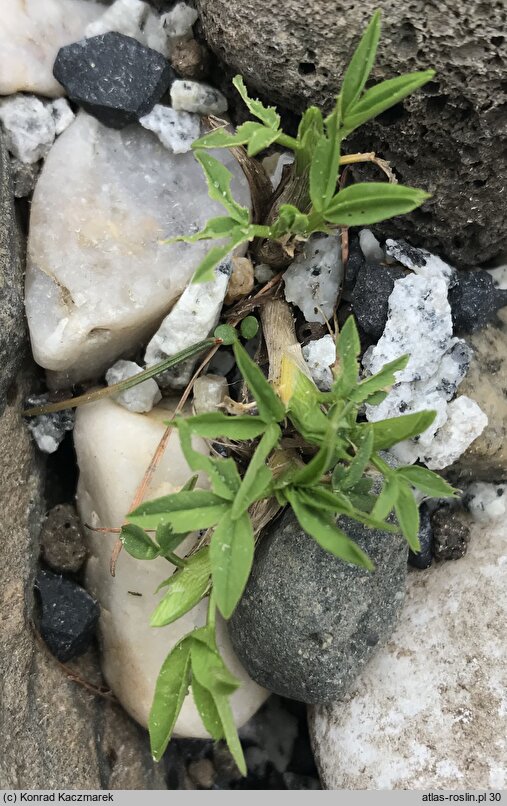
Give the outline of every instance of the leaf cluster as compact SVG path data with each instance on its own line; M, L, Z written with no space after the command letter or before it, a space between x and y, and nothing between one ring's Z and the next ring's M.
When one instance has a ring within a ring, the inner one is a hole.
M195 272L194 283L212 280L214 268L237 246L257 238L277 241L288 237L307 238L314 232L328 233L337 227L368 226L391 217L406 214L422 204L430 196L425 191L396 184L381 183L360 183L338 190L342 145L344 139L359 126L395 105L433 78L435 74L433 70L409 73L366 88L374 62L380 35L380 12L376 11L365 31L344 75L341 90L331 113L326 118L318 107L309 107L302 116L296 138L283 133L280 116L275 109L249 97L241 75L236 76L232 82L255 119L245 122L233 133L226 126L207 133L192 144L206 177L210 197L223 205L227 214L210 220L202 231L190 236L179 236L171 240L192 242L205 239L218 239L222 244L213 246ZM220 161L206 151L210 149L244 146L249 156L254 157L274 143L294 151L295 159L293 169L294 177L304 177L307 188L307 199L301 210L291 204L280 204L275 220L268 224L251 223L249 211L234 200L231 190L231 174Z

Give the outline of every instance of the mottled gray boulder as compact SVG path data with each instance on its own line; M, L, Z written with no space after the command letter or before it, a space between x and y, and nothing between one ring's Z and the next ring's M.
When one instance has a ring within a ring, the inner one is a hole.
M343 3L338 0L288 0L274 7L271 0L196 0L207 42L232 71L243 73L248 86L276 102L300 113L310 102L328 107L339 88L342 74L362 30L376 8L383 9L383 33L373 77L376 81L408 71L434 67L438 75L428 86L359 131L350 140L347 148L363 151L374 150L392 162L400 181L424 188L434 195L424 208L378 229L385 233L401 233L411 241L439 251L457 265L479 264L498 253L507 240L506 218L502 190L505 184L498 162L507 142L506 94L507 64L504 33L507 22L507 6L500 1L490 2L451 0L431 5L421 0L365 0L361 3Z
M18 224L15 217L13 192L10 171L10 161L0 132L0 413L3 408L5 395L23 358L25 334L26 330L23 299L23 268L17 233Z
M370 555L377 569L372 573L334 558L302 531L292 513L288 511L267 530L258 549L252 573L245 592L229 624L233 646L249 673L257 682L278 694L310 703L329 702L345 693L367 661L391 635L403 600L408 548L400 536L365 529L355 522L341 518L341 526Z

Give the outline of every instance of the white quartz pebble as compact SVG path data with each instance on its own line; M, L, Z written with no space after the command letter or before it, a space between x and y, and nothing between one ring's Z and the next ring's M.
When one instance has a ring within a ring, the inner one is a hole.
M162 396L155 380L152 378L144 381L131 388L117 394L113 396L116 402L123 406L130 411L139 413L148 412L160 401ZM110 386L141 373L143 368L134 362L125 360L119 360L106 372L106 383Z
M330 368L336 361L336 345L334 340L331 335L327 335L319 339L311 341L302 348L303 356L307 364L314 382L321 391L330 391L333 381L333 375Z
M55 139L55 123L50 107L32 95L17 94L11 97L0 99L0 120L6 136L6 145L11 154L24 163L33 164L47 155Z
M75 119L75 115L68 102L65 98L59 98L49 103L49 108L54 122L56 135L60 135Z
M180 110L188 112L196 113L201 115L220 114L226 111L228 107L227 101L224 95L217 89L207 84L190 80L177 79L171 86L170 92L172 107L176 110Z
M467 487L464 491L464 503L474 520L483 523L490 523L504 521L507 513L507 483L503 484L496 484L481 482L474 482Z
M369 262L378 262L384 260L384 253L377 239L369 229L362 229L359 233L359 244L364 257Z
M192 143L200 136L200 120L199 116L187 112L179 111L157 103L148 114L140 118L139 122L145 128L155 133L163 145L171 152L177 154L185 153L191 150Z
M343 265L341 259L340 239L338 235L315 237L308 241L300 255L294 260L284 274L285 294L286 300L298 306L302 311L306 321L323 323L327 320L332 319L340 286L343 278Z
M193 388L193 394L194 398L193 402L194 408L196 414L212 412L219 410L221 404L229 392L228 384L226 378L222 376L209 373L196 378Z

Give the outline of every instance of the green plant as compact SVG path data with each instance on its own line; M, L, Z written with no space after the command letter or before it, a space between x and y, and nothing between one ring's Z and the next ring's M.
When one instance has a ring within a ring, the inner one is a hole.
M359 413L363 404L379 404L395 379L395 373L405 367L408 357L402 357L385 366L378 374L359 381L359 338L353 318L349 317L337 342L338 368L331 392L321 392L289 358L285 358L282 401L239 341L235 329L225 324L215 330L216 337L233 346L236 362L256 404L258 414L231 416L221 413L202 414L175 421L185 459L193 472L207 473L211 490L193 489L194 480L181 491L142 504L129 514L121 535L126 550L136 558L148 560L163 556L177 566L176 572L162 584L167 590L152 615L151 625L159 628L171 623L209 594L208 624L184 637L167 657L158 679L149 725L153 756L158 760L165 750L189 686L205 727L214 739L225 738L240 770L245 774L245 764L228 699L240 683L230 675L218 651L215 634L216 608L228 620L243 592L253 563L255 541L250 509L255 502L275 498L280 506L290 506L304 531L326 550L345 561L372 570L371 560L335 522L342 514L369 527L392 532L401 531L413 550L418 551L419 514L412 490L415 486L428 496L449 497L456 492L437 475L422 467L391 468L379 453L425 430L434 420L435 412L420 412L374 423L360 422ZM192 448L192 434L214 441L223 438L255 447L243 476L233 458L206 457ZM306 448L307 462L297 453L279 462L282 424L302 437ZM208 530L209 540L187 559L174 554L190 531ZM372 471L384 478L380 494L372 494ZM393 510L398 524L388 519Z
M281 119L277 111L248 96L242 77L237 75L232 81L249 110L259 121L246 121L233 133L223 127L206 134L193 143L195 154L205 173L210 197L224 205L227 215L209 220L201 232L169 239L191 242L210 239L222 240L222 244L212 247L195 272L193 282L211 281L216 266L238 245L259 238L281 243L286 248L296 241L308 239L315 232L327 233L338 227L370 225L391 217L408 213L423 203L430 196L426 192L397 184L379 183L360 183L337 190L341 164L360 161L364 155L341 156L342 141L362 124L393 106L434 77L435 71L429 70L402 75L366 89L366 85L374 62L380 34L380 11L373 16L347 68L333 111L325 118L317 106L308 108L301 119L296 137L289 136L280 129ZM264 223L252 223L249 210L236 202L231 193L231 173L206 149L245 146L251 158L275 143L292 150L295 156L292 181L299 188L294 198L297 204L282 203L277 206L273 219Z

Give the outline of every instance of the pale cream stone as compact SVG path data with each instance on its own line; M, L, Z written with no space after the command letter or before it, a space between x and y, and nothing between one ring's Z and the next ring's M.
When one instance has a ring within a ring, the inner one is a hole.
M224 214L222 206L209 198L202 170L192 153L171 155L152 133L135 124L120 131L106 127L82 111L51 149L36 187L32 201L26 282L26 307L34 358L40 365L59 374L50 379L54 388L97 376L120 357L127 357L130 351L149 339L179 296L210 247L209 242L164 244L163 238L199 231L210 217ZM232 192L239 203L248 206L251 201L247 181L231 152L222 149L217 155L233 173Z
M369 663L346 698L333 704L312 709L310 718L314 747L324 786L329 789L405 789L409 790L472 789L504 789L507 785L507 648L505 637L507 610L507 525L503 522L493 525L472 524L472 534L467 553L463 558L409 574L405 602L398 625L390 641Z
M156 587L173 572L174 567L165 560L143 561L135 560L124 551L119 556L115 578L111 577L109 567L115 536L86 530L90 556L86 571L86 586L101 604L100 632L102 648L102 666L106 680L125 709L142 725L146 726L158 672L168 652L183 635L206 622L206 601L202 602L175 623L163 628L150 628L149 619L161 595L155 595ZM80 471L77 500L82 522L94 526L119 526L123 521L150 460L165 429L163 422L170 416L172 409L157 407L147 415L134 414L107 399L78 409L75 430L75 443ZM268 693L249 678L234 654L223 622L219 621L219 646L228 668L244 682L232 698L233 713L238 727L246 722L266 699ZM145 498L154 498L177 490L188 480L190 472L181 452L177 435L173 433ZM186 699L176 726L176 735L188 737L207 737L190 694ZM194 444L204 452L207 448L201 439ZM189 537L187 549L193 541Z
M104 6L89 0L0 0L0 95L12 94L20 91L31 92L50 97L56 97L65 93L63 89L53 76L52 69L58 50L62 47L83 37L86 26L104 13Z

